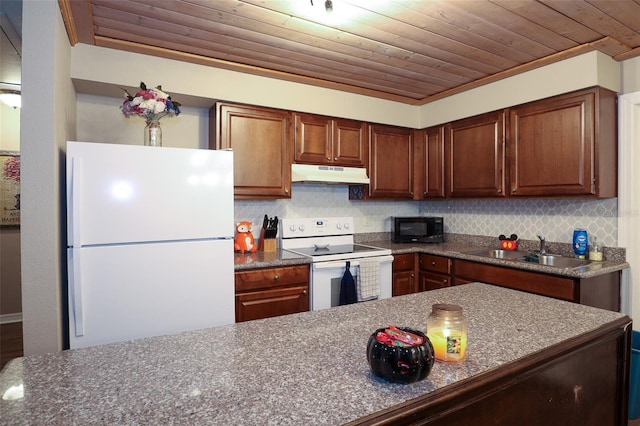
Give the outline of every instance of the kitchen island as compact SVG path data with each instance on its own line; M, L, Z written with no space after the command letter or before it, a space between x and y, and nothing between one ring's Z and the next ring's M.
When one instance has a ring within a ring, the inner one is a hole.
M0 373L0 424L187 424L194 425L247 424L408 424L418 422L444 424L527 424L626 425L631 319L621 314L480 283L473 283L434 291L160 337L15 359ZM462 364L436 364L427 379L410 385L390 384L370 373L365 354L367 339L375 329L391 324L424 330L433 303L453 303L461 305L469 322L467 358ZM19 385L25 390L20 399Z

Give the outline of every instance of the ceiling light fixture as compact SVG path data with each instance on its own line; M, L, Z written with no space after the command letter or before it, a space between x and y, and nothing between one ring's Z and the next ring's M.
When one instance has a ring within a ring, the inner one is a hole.
M19 91L4 90L0 90L0 100L8 106L14 108L21 108L21 95Z
M325 10L328 12L332 12L333 10L333 4L332 0L326 0L325 3Z

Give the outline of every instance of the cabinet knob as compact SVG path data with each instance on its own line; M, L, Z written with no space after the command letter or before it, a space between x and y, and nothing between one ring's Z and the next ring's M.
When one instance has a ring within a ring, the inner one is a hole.
M435 266L437 264L435 263L437 262L433 261L431 262L432 266Z
M289 193L289 189L287 188L285 188L285 193L288 194Z
M500 193L503 191L500 189L498 189L497 192Z
M307 290L303 290L302 293L303 294L307 295L305 294L307 294Z
M279 280L280 276L279 278L279 275L275 275L274 278L274 280L277 280L275 281Z
M331 158L330 156L329 156L327 156L327 160L329 160L330 162Z
M337 161L339 159L336 157L335 156L334 161Z
M444 283L446 284L448 281L447 279L444 279L443 282Z

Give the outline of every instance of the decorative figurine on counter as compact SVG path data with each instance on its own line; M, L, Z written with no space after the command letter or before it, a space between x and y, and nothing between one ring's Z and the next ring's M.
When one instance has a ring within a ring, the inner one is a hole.
M234 249L237 252L245 253L246 252L256 252L258 248L255 244L254 237L252 233L252 223L248 221L242 221L236 224L236 229L237 233L235 238Z

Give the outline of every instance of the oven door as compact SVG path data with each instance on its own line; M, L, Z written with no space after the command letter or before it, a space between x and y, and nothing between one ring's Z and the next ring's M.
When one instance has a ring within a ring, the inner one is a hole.
M339 305L339 300L341 283L346 267L347 260L337 260L339 261L316 262L312 264L310 281L311 295L311 310L316 310L333 307ZM380 292L379 299L388 298L392 297L392 269L393 255L370 257L366 259L377 259L380 263ZM360 259L349 259L350 265L350 271L357 283L360 266Z

